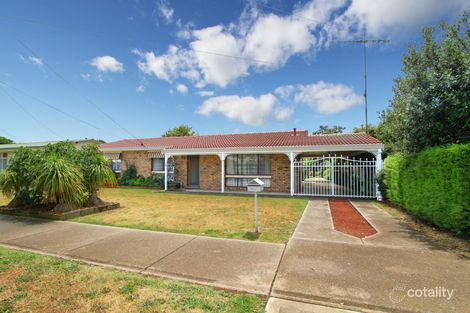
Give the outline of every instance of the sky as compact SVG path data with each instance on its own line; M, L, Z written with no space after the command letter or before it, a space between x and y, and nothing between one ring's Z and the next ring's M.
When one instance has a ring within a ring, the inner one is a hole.
M377 124L380 111L387 107L392 95L393 80L401 73L401 58L411 44L419 44L421 27L436 24L440 21L454 22L463 11L470 9L470 2L461 0L326 0L292 1L270 0L149 0L13 1L0 0L0 134L17 142L91 138L113 141L125 138L159 137L165 130L183 123L187 124L200 134L210 134L303 129L314 131L321 125L342 125L349 131L364 123L364 78L363 45L348 42L364 38L390 40L385 44L367 44L367 59L369 123Z

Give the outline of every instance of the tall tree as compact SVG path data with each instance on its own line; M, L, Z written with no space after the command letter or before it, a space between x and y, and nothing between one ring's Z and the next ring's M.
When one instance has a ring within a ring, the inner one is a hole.
M336 126L320 125L319 129L313 132L314 135L323 134L332 134L343 133L343 132L346 128L341 126L335 125Z
M198 134L188 125L186 124L182 124L178 126L170 129L165 132L162 136L164 137L183 136L194 136Z
M7 138L2 136L0 136L0 144L9 144L14 143L13 140Z
M467 13L463 13L456 24L449 24L441 23L439 36L437 40L434 27L427 27L422 30L423 42L421 46L414 45L410 47L407 54L403 56L402 75L395 80L394 95L389 107L381 113L383 139L397 150L402 150L406 152L416 152L428 147L456 143L463 143L470 142L470 33Z

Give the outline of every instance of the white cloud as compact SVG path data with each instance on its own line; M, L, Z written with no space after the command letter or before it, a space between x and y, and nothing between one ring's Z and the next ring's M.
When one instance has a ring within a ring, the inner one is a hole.
M84 80L91 81L103 82L104 80L101 74L97 73L94 74L90 73L82 73L81 76Z
M168 24L172 22L173 21L174 9L172 8L167 0L158 0L156 4L156 9L159 16L163 17L166 23Z
M123 72L124 70L123 64L113 57L111 56L98 56L91 60L90 64L95 67L98 71L105 72Z
M194 61L194 57L190 51L180 49L174 45L170 45L166 54L158 55L154 54L154 52L143 52L137 49L131 51L142 59L138 63L139 68L144 74L153 75L159 79L170 82L174 79L183 75L186 78L190 78L192 74L197 80L197 73L192 73Z
M197 113L207 116L209 116L214 113L219 113L231 120L239 121L247 125L254 126L259 126L265 124L269 118L273 118L278 121L286 121L293 115L293 108L283 107L279 105L276 97L273 94L269 93L259 96L258 98L250 96L241 97L237 95L221 96L209 98L198 108Z
M256 98L250 96L242 97L235 95L214 97L207 100L200 106L197 112L203 115L209 116L214 113L219 113L231 120L235 120L251 126L259 126L265 123L267 119L272 113L277 100L275 96L269 93Z
M210 91L202 90L203 91L199 91L198 94L199 96L204 97L210 97L214 95L214 91Z
M274 118L278 121L285 121L290 119L294 112L293 108L285 107L277 107L274 111Z
M221 24L195 30L192 23L183 24L179 19L176 23L178 28L177 38L183 43L181 47L170 45L166 53L159 55L153 52L139 52L140 59L139 68L145 73L170 82L177 78L186 78L199 89L211 84L223 88L241 78L258 71L272 71L284 66L292 56L313 56L318 50L322 49L333 40L358 38L364 28L371 37L386 37L395 36L394 40L418 32L421 26L448 16L456 14L466 8L470 8L470 2L462 0L443 1L439 0L373 0L311 0L302 5L296 4L290 14L264 13L256 9L256 2L248 2L238 21L225 25Z
M353 0L343 13L335 18L332 22L325 24L325 30L329 33L327 37L334 38L350 39L353 35L361 35L362 30L366 30L368 34L373 36L392 37L396 40L403 39L419 31L421 27L438 21L449 16L454 17L464 10L470 8L470 2L466 0L450 0L446 1L438 0L396 0L392 1L386 0L376 0L372 1L364 0Z
M194 52L197 62L198 67L203 74L204 82L224 87L239 77L246 76L248 73L249 62L242 58L242 42L232 34L224 30L223 26L220 25L195 31L193 33L196 40L190 43L190 47Z
M136 87L136 92L139 93L143 93L145 91L145 87L144 85L140 85Z
M331 114L343 111L355 105L362 103L363 99L362 97L354 92L351 87L339 83L337 84L320 81L309 85L297 85L295 94L294 95L294 101L298 103L302 103L310 106L316 109L319 113L326 114Z
M176 87L176 89L179 93L183 95L187 94L188 90L188 87L186 85L182 84L178 84Z
M34 56L28 56L27 58L22 55L19 55L20 59L23 63L28 64L34 65L40 67L44 66L43 65L43 63L42 59L39 58Z
M295 86L293 85L285 85L287 86L283 86L277 87L274 91L274 93L278 95L282 98L287 98L294 92L295 88Z

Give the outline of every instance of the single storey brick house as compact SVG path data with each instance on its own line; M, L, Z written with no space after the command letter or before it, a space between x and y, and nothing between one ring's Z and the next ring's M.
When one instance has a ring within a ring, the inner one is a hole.
M165 191L169 181L174 180L180 184L182 188L222 192L231 191L244 191L248 182L254 178L260 178L265 184L265 192L285 193L292 195L321 195L378 197L375 181L375 172L381 168L381 153L384 145L378 140L366 134L309 135L307 130L295 130L287 131L231 134L197 136L130 139L101 144L100 149L106 158L112 161L113 169L118 173L124 170L133 163L140 175L149 176L153 173L159 173L165 176Z

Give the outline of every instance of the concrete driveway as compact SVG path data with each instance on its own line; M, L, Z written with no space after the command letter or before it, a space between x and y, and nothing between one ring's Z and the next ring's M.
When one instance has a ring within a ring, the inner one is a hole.
M361 310L370 310L406 312L467 312L470 305L470 262L455 255L441 250L429 242L420 234L413 231L367 201L352 201L353 204L379 233L363 239L350 236L334 230L327 200L312 200L309 204L292 238L289 242L282 260L273 287L271 297L317 303L326 303L331 306Z

